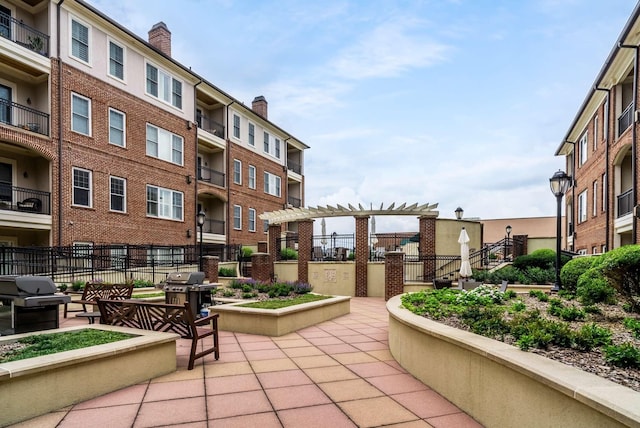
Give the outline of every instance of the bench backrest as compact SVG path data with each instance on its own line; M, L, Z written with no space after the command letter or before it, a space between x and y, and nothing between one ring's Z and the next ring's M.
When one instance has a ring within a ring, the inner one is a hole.
M194 316L191 311L190 305L187 301L182 305L147 302L132 300L105 300L99 299L97 303L101 314L102 323L107 324L163 332L172 332L178 334L183 338L193 339L196 328Z
M122 299L130 299L132 294L133 287L133 283L123 284L109 284L86 282L81 300L88 302L95 302L99 299L119 300Z

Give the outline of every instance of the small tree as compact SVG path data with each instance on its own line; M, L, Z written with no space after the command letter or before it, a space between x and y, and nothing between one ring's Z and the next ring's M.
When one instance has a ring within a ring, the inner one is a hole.
M610 251L604 254L599 265L603 274L608 281L620 294L622 298L626 301L633 312L640 312L640 245L628 245Z
M576 292L578 281L581 275L591 268L597 257L577 257L567 262L562 268L560 274L562 289L575 294Z

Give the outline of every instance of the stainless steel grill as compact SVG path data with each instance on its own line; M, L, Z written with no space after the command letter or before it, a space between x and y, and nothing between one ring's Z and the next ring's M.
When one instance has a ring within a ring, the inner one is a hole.
M53 281L49 277L29 276L5 275L0 277L0 335L6 335L59 328L59 305L70 302L70 296L59 294Z
M217 287L217 284L203 284L205 276L204 272L175 272L168 275L163 288L165 292L165 302L173 304L182 304L189 302L193 314L198 317L203 306L209 306L213 304L211 291Z

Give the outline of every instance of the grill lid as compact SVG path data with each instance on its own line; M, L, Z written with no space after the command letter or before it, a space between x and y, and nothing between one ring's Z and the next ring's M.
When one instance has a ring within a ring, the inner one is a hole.
M186 285L201 284L204 280L205 276L204 272L174 272L167 275L166 282L168 284L177 284Z
M5 294L38 295L48 295L56 293L56 287L51 278L46 277L26 275L22 276L14 275L5 275L0 277L0 293Z

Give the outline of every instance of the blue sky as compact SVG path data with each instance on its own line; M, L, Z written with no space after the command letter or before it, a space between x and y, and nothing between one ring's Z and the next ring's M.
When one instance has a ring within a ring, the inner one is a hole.
M632 0L406 0L326 0L313 2L306 0L89 0L91 4L144 39L153 24L164 20L172 34L172 56L248 106L256 95L264 95L269 104L269 119L312 147L305 153L306 206L343 204L385 206L393 203L439 203L440 217L453 218L455 207L462 206L466 217L491 218L555 216L556 202L550 191L548 178L565 163L553 155L634 7ZM377 231L418 230L416 218L390 217L377 219ZM352 232L354 221L350 219L327 219L328 231Z

